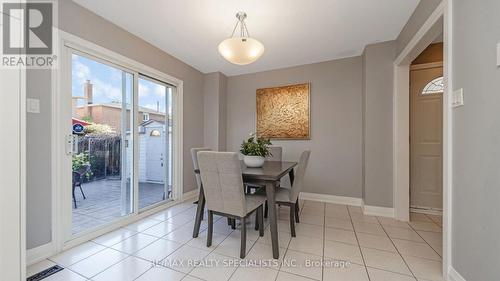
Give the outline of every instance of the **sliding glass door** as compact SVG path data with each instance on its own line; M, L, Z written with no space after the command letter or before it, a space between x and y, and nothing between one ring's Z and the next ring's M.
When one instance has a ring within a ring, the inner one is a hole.
M62 129L65 140L65 150L62 162L64 174L61 185L66 195L62 205L68 207L63 216L70 226L63 228L67 241L79 236L83 236L138 214L142 211L154 208L173 198L174 186L174 156L175 152L174 137L175 87L159 78L122 66L118 62L72 48L66 47L68 70L61 76L70 81L67 86L63 86L63 99L59 108L64 118Z
M73 145L72 152L71 190L72 196L72 233L75 234L107 224L133 212L133 157L132 116L133 74L101 60L77 53L72 53L72 85L71 90L72 96L71 105L71 128Z
M138 92L139 154L139 208L145 208L154 205L171 197L172 185L172 87L166 83L141 75L138 80L139 85Z

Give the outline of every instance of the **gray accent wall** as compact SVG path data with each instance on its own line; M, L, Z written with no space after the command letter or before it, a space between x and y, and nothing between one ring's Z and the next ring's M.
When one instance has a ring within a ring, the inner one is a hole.
M226 87L227 79L225 75L219 72L204 74L203 92L204 114L204 146L212 148L213 150L224 151L226 146Z
M500 183L500 69L496 64L496 47L500 40L500 0L471 1L467 0L453 0L453 90L463 88L465 104L464 106L453 109L453 157L452 218L452 267L468 281L487 281L500 280L499 266L500 262L500 221L499 217Z
M227 149L231 151L238 151L242 140L256 130L256 89L261 88L287 85L307 82L311 83L311 140L272 141L274 145L283 146L283 160L297 161L301 152L307 149L312 150L303 191L330 195L345 196L361 198L362 186L362 63L361 56L344 59L237 76L227 77L227 143Z
M390 41L366 46L363 55L363 133L363 163L364 167L363 190L363 200L366 205L385 207L393 207L393 87L393 64L395 56L396 41Z
M420 1L412 15L398 36L396 40L396 52L398 56L406 46L437 7L443 0L420 0Z
M26 191L26 204L27 208L26 212L26 246L29 249L51 242L51 237L52 195L51 188L52 184L51 169L51 130L52 126L51 121L52 108L51 99L52 88L50 71L44 70L28 70L26 73L26 79L27 83L26 94L27 98L34 98L40 100L40 113L27 113L26 118L26 168L27 172Z
M183 179L184 183L183 192L193 191L196 187L189 148L202 146L204 141L203 124L203 74L197 70L110 22L78 5L71 1L58 1L58 27L62 30L94 43L180 79L184 81L183 147L184 171ZM27 82L27 96L40 99L41 105L41 114L28 114L27 121L27 216L27 248L31 249L47 243L51 241L51 194L52 182L50 166L51 146L50 131L51 125L51 76L49 71L28 71Z

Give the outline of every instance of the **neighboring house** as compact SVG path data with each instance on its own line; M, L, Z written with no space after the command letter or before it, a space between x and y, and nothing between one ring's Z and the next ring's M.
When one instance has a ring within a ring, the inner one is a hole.
M120 123L121 125L121 115L122 107L121 103L104 103L102 104L89 104L82 106L76 107L74 113L74 117L80 119L89 120L93 123L110 125L117 133L121 133ZM137 124L147 121L152 120L161 122L165 122L165 114L148 108L143 107L139 107ZM127 112L127 121L130 117L130 110L128 107Z
M84 97L73 97L73 104L72 113L74 118L90 121L91 123L104 124L111 126L117 133L121 133L121 114L123 106L121 102L99 103L93 103L93 85L88 79L84 85ZM145 107L138 106L137 124L147 121L152 120L163 122L165 121L165 113ZM127 104L127 120L130 120L130 104ZM83 100L83 105L78 106L78 100Z

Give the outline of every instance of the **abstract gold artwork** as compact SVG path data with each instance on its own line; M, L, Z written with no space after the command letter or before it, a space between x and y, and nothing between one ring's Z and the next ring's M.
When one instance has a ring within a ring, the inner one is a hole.
M260 89L256 90L257 118L257 136L272 139L310 139L310 83Z

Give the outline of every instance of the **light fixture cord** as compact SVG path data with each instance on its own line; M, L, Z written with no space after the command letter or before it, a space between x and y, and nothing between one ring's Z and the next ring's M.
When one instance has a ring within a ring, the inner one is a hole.
M246 37L250 37L250 35L249 33L245 22L244 19L238 19L238 20L232 32L231 37L234 37L235 32L239 24L240 26L240 35L241 37L245 37L245 30L247 35Z

